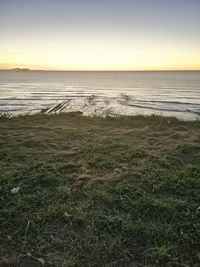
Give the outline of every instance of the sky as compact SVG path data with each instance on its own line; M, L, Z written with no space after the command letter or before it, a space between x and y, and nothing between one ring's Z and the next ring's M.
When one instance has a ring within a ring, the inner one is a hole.
M0 0L0 68L27 67L33 69L62 70L200 70L200 0Z

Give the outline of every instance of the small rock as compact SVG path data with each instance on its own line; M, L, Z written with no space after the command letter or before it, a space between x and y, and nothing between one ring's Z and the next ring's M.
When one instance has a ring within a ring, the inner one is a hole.
M20 188L21 187L15 187L11 189L11 194L15 195L16 194L17 194Z

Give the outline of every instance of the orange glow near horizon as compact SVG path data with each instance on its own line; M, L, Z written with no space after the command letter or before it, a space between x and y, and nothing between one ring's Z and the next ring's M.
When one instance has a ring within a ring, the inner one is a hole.
M187 1L164 1L130 0L119 1L115 0L89 1L67 1L63 0L57 1L29 1L21 0L14 3L5 0L0 3L0 29L1 33L0 56L0 69L7 69L19 67L24 68L50 70L125 70L200 70L200 19L199 15L200 1L193 0Z
M143 46L139 44L137 45L127 45L122 43L118 43L117 46L111 43L108 47L101 44L96 44L92 46L88 45L87 46L77 47L76 42L69 47L59 44L58 47L54 46L44 50L43 46L28 50L26 48L22 48L22 52L18 52L14 49L15 53L7 54L0 54L0 69L6 69L15 68L17 67L35 69L54 70L80 70L84 71L89 70L163 70L200 70L200 51L197 49L185 47L184 49L178 51L178 43L176 47L164 47L162 44L154 46L148 45Z
M5 53L0 53L0 68L7 67L5 68L25 67L33 69L66 70L168 70L200 70L200 51L199 47L186 44L185 45L177 41L174 45L167 44L167 40L153 40L150 38L141 38L136 41L132 38L126 38L122 41L111 39L92 40L88 35L88 39L72 39L71 42L64 39L60 39L59 42L52 42L52 40L44 39L39 43L34 43L32 44L24 40L23 44L16 48L12 45L3 48L1 51L5 51ZM15 51L10 54L6 51ZM51 45L45 45L46 43Z

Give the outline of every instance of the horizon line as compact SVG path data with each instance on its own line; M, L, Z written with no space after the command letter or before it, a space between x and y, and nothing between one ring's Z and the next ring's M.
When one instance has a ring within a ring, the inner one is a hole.
M99 70L89 70L91 69L85 70L72 70L54 69L39 69L23 68L17 67L15 68L3 68L1 69L0 67L0 71L13 71L17 69L19 69L19 71L25 71L23 72L34 71L43 71L50 72L50 71L54 72L58 71L56 72L192 72L196 71L199 72L200 70L200 69L164 69L159 69L161 70L155 69L146 69L139 70L141 69L135 70Z

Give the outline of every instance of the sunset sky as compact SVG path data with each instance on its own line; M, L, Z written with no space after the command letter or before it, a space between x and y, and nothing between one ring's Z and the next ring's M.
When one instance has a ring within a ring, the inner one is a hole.
M0 0L0 68L28 67L34 69L79 70L165 70L185 70L200 69L200 0Z

